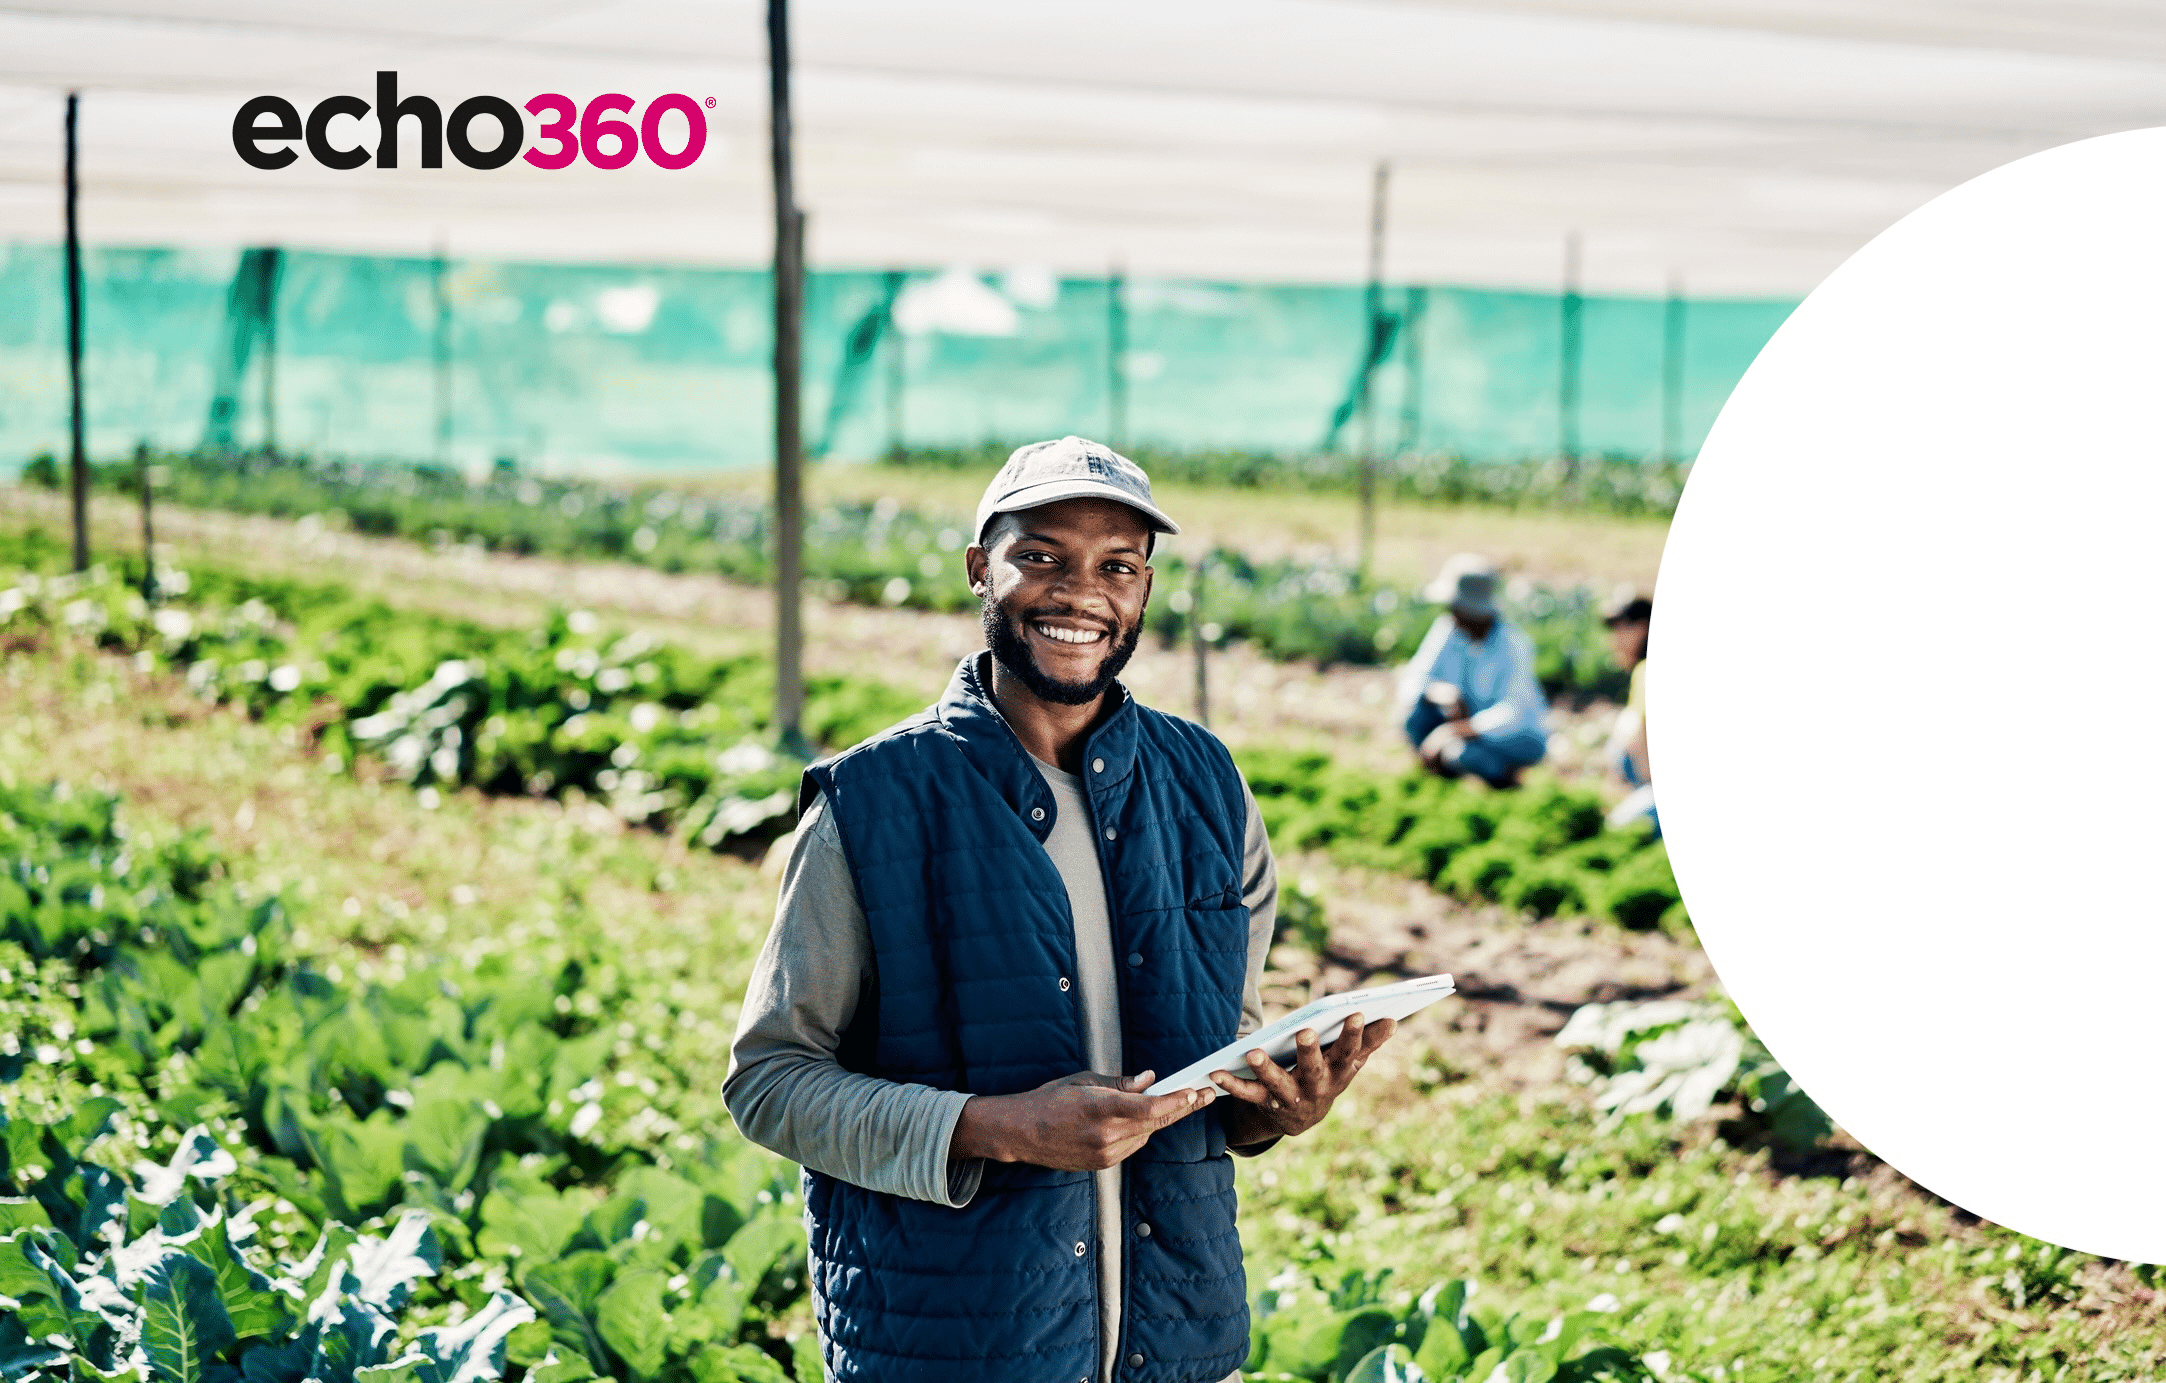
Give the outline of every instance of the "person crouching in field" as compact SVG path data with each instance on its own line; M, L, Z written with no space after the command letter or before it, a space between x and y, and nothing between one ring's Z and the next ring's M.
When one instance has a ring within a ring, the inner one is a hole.
M1146 474L1103 446L1073 437L1018 449L986 490L965 560L990 650L964 659L940 700L923 713L808 771L775 919L748 989L723 1093L745 1136L803 1165L810 1281L828 1376L898 1383L1215 1383L1235 1377L1251 1346L1230 1151L1251 1155L1317 1124L1395 1025L1355 1020L1327 1050L1306 1032L1290 1072L1251 1052L1252 1081L1219 1074L1216 1088L1147 1097L1143 1089L1260 1026L1259 981L1273 932L1276 872L1256 804L1223 745L1203 727L1141 706L1115 678L1135 650L1151 588L1154 534L1179 530L1153 503Z
M1660 833L1647 746L1646 719L1646 652L1652 614L1651 600L1634 595L1617 604L1604 615L1614 662L1630 675L1627 703L1619 710L1605 749L1605 762L1628 790L1626 797L1608 813L1607 825L1618 830L1641 819L1654 824L1656 836Z
M1547 751L1547 704L1534 674L1533 647L1525 633L1503 618L1496 602L1496 573L1486 567L1454 572L1454 563L1440 580L1449 581L1448 614L1438 618L1398 679L1398 704L1406 735L1426 767L1448 778L1472 775L1497 788L1517 786L1521 770L1540 761Z

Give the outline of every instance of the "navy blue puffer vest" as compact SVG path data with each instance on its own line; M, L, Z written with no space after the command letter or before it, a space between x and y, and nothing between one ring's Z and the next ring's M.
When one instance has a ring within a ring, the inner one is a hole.
M826 793L866 915L876 956L878 1001L861 1009L841 1044L844 1064L890 1079L991 1096L1020 1092L1087 1068L1077 974L1072 913L1060 874L1042 845L1057 813L1054 794L990 701L980 655L964 661L940 703L809 773L807 789ZM812 1171L804 1174L812 1285L830 1377L884 1383L1095 1383L1101 1359L1094 1182L1089 1174L989 1162L976 1198L961 1210L875 1192ZM1087 739L1083 773L1112 914L1126 1070L1171 1073L1235 1038L1246 969L1249 915L1241 899L1245 802L1231 756L1207 730L1139 706L1121 690L1122 703ZM1163 1129L1125 1165L1119 1383L1219 1383L1248 1352L1248 1316L1231 1165L1215 1108Z

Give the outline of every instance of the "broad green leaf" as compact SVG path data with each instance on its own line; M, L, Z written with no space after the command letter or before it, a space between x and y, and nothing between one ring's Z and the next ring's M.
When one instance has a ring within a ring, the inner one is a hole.
M1455 1379L1466 1372L1472 1357L1459 1328L1440 1313L1429 1327L1415 1355L1415 1362L1430 1379Z
M552 1348L546 1357L527 1373L528 1383L579 1383L597 1376L583 1353L576 1352L566 1357L560 1357L558 1350Z
M441 1099L416 1104L399 1126L405 1137L403 1164L409 1170L424 1171L450 1192L464 1191L477 1173L490 1125L489 1117L472 1103Z
M526 1269L520 1282L523 1289L551 1322L558 1340L583 1352L597 1371L609 1368L608 1352L591 1320L594 1304L608 1284L617 1267L607 1254L594 1251L581 1251L554 1262L542 1263Z
M300 1123L299 1133L309 1158L323 1174L332 1204L342 1220L357 1222L387 1207L394 1199L404 1168L405 1136L382 1109L363 1122L341 1114Z
M733 1347L707 1346L685 1361L696 1383L790 1383L789 1376L773 1358L755 1346L747 1344Z
M1413 1356L1402 1344L1392 1343L1376 1349L1363 1356L1344 1376L1343 1383L1428 1383L1427 1376L1415 1361Z
M17 1229L34 1226L51 1226L50 1217L46 1211L35 1199L28 1197L0 1197L0 1235L12 1234Z
M617 1194L608 1198L590 1212L585 1221L585 1247L607 1249L632 1237L636 1227L645 1217L646 1206L644 1200L634 1195Z
M348 1251L348 1288L356 1299L389 1312L404 1302L415 1280L434 1275L442 1263L441 1252L426 1213L410 1211L402 1214L387 1237L361 1236Z
M268 1279L248 1266L229 1244L227 1225L222 1213L216 1212L198 1228L194 1235L177 1246L212 1270L216 1277L220 1295L238 1339L271 1336L282 1338L293 1320L285 1297L274 1289Z
M1462 1376L1478 1383L1488 1383L1493 1372L1504 1362L1506 1346L1491 1346L1476 1354L1464 1371Z
M547 1320L531 1318L512 1329L506 1336L506 1359L511 1363L530 1369L541 1364L555 1349L554 1337Z
M389 1317L366 1302L348 1296L335 1304L329 1315L320 1318L315 1355L311 1363L309 1378L324 1383L354 1383L357 1370L385 1364L395 1327Z
M305 1336L279 1345L262 1341L241 1355L241 1371L245 1383L301 1383L307 1376L312 1356L312 1349Z
M693 1252L702 1246L702 1224L703 1204L709 1197L692 1183L660 1168L638 1167L618 1178L615 1189L619 1194L637 1197L645 1204L644 1217L649 1226L648 1239L670 1248L680 1245Z
M787 1266L805 1256L806 1242L801 1218L783 1211L778 1205L765 1209L727 1242L722 1251L741 1283L756 1298L771 1270Z
M517 1328L536 1319L532 1306L507 1292L496 1291L487 1304L457 1325L422 1330L417 1345L424 1359L418 1368L419 1383L481 1383L499 1378L504 1368L507 1337Z
M497 1186L484 1198L481 1209L482 1228L477 1239L481 1252L516 1257L529 1264L550 1262L561 1256L584 1225L591 1199L577 1190L561 1193L545 1184L530 1187Z
M1528 1350L1515 1353L1503 1363L1506 1383L1549 1383L1557 1377L1557 1366L1539 1351Z
M792 1350L794 1372L799 1383L825 1383L827 1376L825 1365L817 1334L809 1332L792 1337L789 1342ZM1417 1379L1408 1383L1420 1383Z
M216 1275L199 1261L182 1253L169 1256L146 1277L143 1293L142 1344L157 1375L167 1383L203 1383L217 1354L235 1340L234 1330L220 1299Z
M598 1333L609 1347L624 1360L638 1378L652 1378L660 1372L664 1362L669 1320L663 1308L664 1274L660 1269L644 1268L621 1272L598 1300L593 1314Z
M365 1365L354 1370L354 1383L420 1383L421 1369L425 1362L424 1356L417 1351L410 1350L399 1357L379 1365Z
M1330 1364L1331 1376L1338 1378L1351 1371L1360 1360L1389 1343L1396 1332L1398 1324L1395 1313L1381 1306L1368 1305L1340 1313L1340 1345Z
M232 1175L237 1169L237 1161L204 1126L198 1125L185 1133L172 1159L164 1167L148 1162L137 1163L134 1169L138 1182L134 1196L161 1209L183 1194L190 1178L208 1182Z

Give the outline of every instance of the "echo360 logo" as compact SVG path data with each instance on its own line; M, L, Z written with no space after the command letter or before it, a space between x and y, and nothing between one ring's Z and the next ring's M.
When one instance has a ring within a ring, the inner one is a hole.
M549 92L529 98L523 109L539 119L534 148L526 149L527 129L519 109L503 98L486 95L469 97L445 115L435 100L419 95L399 98L397 71L378 71L374 107L380 129L372 157L376 168L397 168L399 126L410 119L419 126L422 168L442 168L445 145L462 165L477 169L498 169L520 155L537 168L560 169L580 159L599 169L623 169L642 153L661 169L684 169L698 160L708 138L705 111L689 96L671 93L649 102L636 127L626 118L637 104L628 94L608 93L589 99L583 110L567 96ZM371 113L370 103L352 95L333 95L316 104L304 121L291 101L265 94L246 101L235 115L231 133L236 154L258 170L281 170L299 158L291 143L301 140L314 160L329 168L351 170L372 161L367 145L335 143L353 132L333 130L332 122L342 116L358 121ZM473 122L483 115L495 125L495 144L477 147ZM684 119L684 132L665 129L664 117L674 111Z

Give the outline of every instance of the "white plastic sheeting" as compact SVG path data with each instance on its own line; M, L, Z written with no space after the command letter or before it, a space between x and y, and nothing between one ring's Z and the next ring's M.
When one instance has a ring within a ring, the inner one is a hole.
M2166 117L2166 28L2154 4L2105 0L1503 0L1484 8L1404 0L797 0L800 177L813 263L842 266L965 264L1252 279L1353 280L1363 273L1370 167L1393 161L1389 274L1435 281L1553 286L1568 230L1584 235L1586 283L1606 291L1658 291L1673 271L1696 293L1792 294L1805 290L1872 234L1936 193L2021 154ZM371 0L0 0L0 240L57 236L62 93L83 89L84 233L99 243L254 244L575 260L756 264L768 254L764 6L749 0ZM477 93L714 97L710 146L691 170L420 169L411 138L399 170L251 169L233 153L228 128L243 99L276 92L302 108L339 91L370 98L379 67L446 106Z

